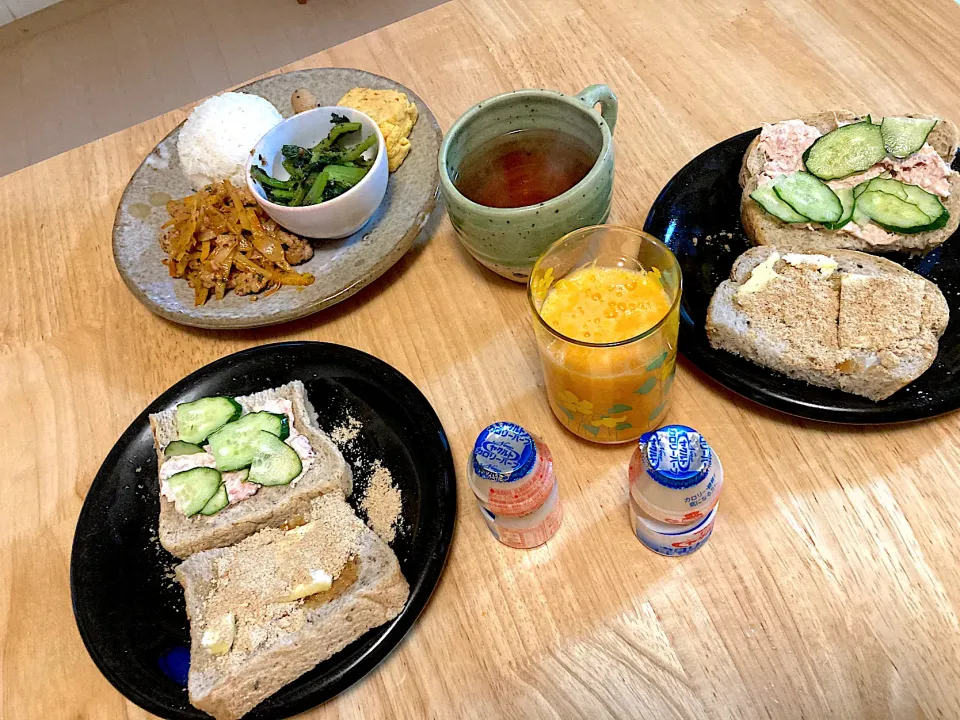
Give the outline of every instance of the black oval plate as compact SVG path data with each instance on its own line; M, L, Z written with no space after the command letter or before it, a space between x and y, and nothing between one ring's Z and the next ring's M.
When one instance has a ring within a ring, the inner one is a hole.
M456 509L456 478L448 440L436 413L415 385L391 366L359 350L327 343L295 342L261 346L224 357L187 376L150 404L123 434L103 463L85 500L77 524L71 558L71 588L75 618L87 650L103 674L124 695L143 708L165 718L209 718L189 704L185 687L190 642L182 590L171 574L177 562L156 540L159 508L157 470L148 415L187 401L210 395L242 395L301 379L328 435L350 413L364 425L357 438L343 452L354 469L357 489L362 488L366 478L357 463L383 459L402 492L404 530L392 544L410 588L409 600L398 618L373 630L260 704L247 717L261 719L293 716L330 699L371 671L398 644L425 606L441 574L453 534Z
M677 256L683 276L679 349L694 365L722 385L764 406L805 418L838 423L875 424L903 422L928 418L960 408L960 249L957 232L946 244L922 257L887 256L937 284L950 305L951 318L933 367L910 385L881 402L796 381L727 352L710 348L705 329L706 310L717 285L727 279L735 259L752 245L745 235L740 218L741 189L737 178L747 146L760 133L759 127L721 142L694 158L669 181L653 204L643 230L663 240Z

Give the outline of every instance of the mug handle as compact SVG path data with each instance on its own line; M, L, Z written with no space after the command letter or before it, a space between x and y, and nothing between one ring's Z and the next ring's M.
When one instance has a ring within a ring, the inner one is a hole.
M609 127L612 135L616 125L618 109L618 101L614 92L606 84L596 84L588 87L581 91L576 97L591 109L599 102L601 106L600 114Z

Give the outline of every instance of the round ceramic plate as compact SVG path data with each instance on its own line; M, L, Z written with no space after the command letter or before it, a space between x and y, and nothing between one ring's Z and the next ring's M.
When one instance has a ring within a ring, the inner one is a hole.
M303 317L350 297L385 272L406 253L436 205L439 182L437 159L442 135L438 122L424 102L411 90L384 77L355 69L325 68L298 71L264 78L238 89L270 100L286 118L292 115L290 96L301 86L312 91L321 105L334 105L351 88L364 87L402 91L418 106L419 118L410 135L411 150L402 166L390 176L385 198L372 219L355 234L345 239L312 241L315 257L296 268L314 274L316 281L303 289L288 287L256 301L229 293L221 301L209 300L201 307L194 306L194 293L185 280L171 278L162 260L166 257L158 243L162 223L169 219L165 207L166 197L182 198L193 192L180 167L177 145L181 125L164 138L136 170L121 198L114 225L113 244L115 263L127 286L150 310L176 323L207 328L249 328L275 324Z
M881 402L793 380L727 352L710 348L704 327L708 305L716 287L728 277L735 259L752 245L744 234L740 218L741 189L738 180L742 159L748 145L759 132L758 128L723 141L699 155L678 172L662 190L647 218L644 230L662 239L676 254L683 273L679 350L698 368L728 388L767 407L806 418L841 423L872 424L902 422L927 418L960 408L960 233L955 234L946 244L922 257L899 255L888 257L937 284L950 304L951 321L939 344L939 353L933 366L913 383Z
M247 718L287 718L328 700L364 676L391 652L415 622L439 580L453 534L456 509L456 480L449 444L440 422L424 395L405 377L384 362L357 350L327 343L301 342L261 346L223 358L189 375L150 404L127 429L106 458L87 495L77 523L71 558L71 590L76 621L86 648L102 673L121 693L146 710L165 718L209 718L189 704L186 689L190 639L182 589L171 574L178 561L157 543L159 506L157 464L147 415L208 395L242 395L301 379L328 435L352 415L363 427L342 452L355 471L355 491L349 502L355 507L371 471L370 462L380 459L389 470L402 493L402 528L392 545L411 590L406 606L397 618L372 630L260 704Z

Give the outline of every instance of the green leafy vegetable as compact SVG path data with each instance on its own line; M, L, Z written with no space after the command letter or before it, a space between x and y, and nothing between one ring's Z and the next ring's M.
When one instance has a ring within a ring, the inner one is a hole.
M352 122L345 116L334 113L331 118L333 126L327 136L310 149L290 144L281 147L282 165L290 176L288 180L279 180L269 175L263 168L256 166L251 167L251 176L262 188L268 200L276 204L288 206L305 206L321 203L337 197L356 185L366 176L374 160L363 158L363 153L376 145L376 135L372 134L362 140L351 145L345 144L347 136L362 129L360 122Z

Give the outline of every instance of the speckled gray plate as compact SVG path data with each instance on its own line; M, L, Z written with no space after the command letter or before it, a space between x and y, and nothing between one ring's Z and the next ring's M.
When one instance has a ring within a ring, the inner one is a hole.
M356 69L327 68L298 71L265 78L240 89L271 101L285 117L291 116L290 95L299 87L311 89L321 105L333 105L350 89L357 86L402 91L418 106L419 118L410 136L411 150L403 165L391 175L385 198L374 216L357 234L341 240L313 241L315 256L296 269L312 273L317 281L303 289L284 287L273 295L254 301L229 292L222 301L210 300L203 306L194 306L194 293L185 280L171 278L162 260L166 257L159 245L160 226L169 217L158 193L179 199L193 192L181 170L176 147L180 125L164 138L137 169L122 196L114 224L113 237L114 258L120 274L132 292L153 312L176 323L207 328L252 328L280 323L306 316L350 297L389 269L408 250L436 205L439 181L437 159L442 134L435 117L422 100L409 89L386 78Z

